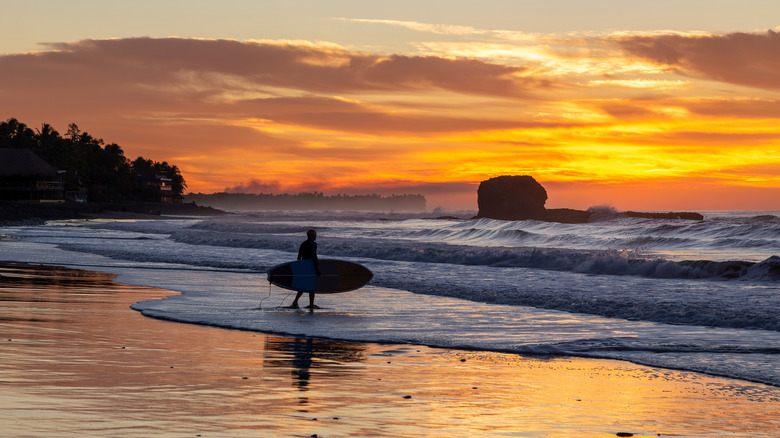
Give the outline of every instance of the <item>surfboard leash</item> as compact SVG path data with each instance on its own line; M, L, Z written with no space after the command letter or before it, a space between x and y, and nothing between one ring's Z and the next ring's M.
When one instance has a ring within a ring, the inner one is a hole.
M258 309L261 309L262 311L262 303L271 296L272 290L271 286L273 285L269 282L268 287L268 294L265 298L261 299L259 305Z
M258 309L263 310L262 306L263 302L271 296L272 290L272 283L269 282L268 287L268 295L262 299L260 301ZM294 291L290 291L282 300L277 308L280 308L284 302Z
M277 308L281 308L284 302L294 291L291 290L282 300Z

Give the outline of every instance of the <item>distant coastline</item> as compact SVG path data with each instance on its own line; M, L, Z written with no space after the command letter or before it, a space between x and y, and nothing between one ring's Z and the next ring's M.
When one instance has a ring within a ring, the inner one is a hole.
M130 202L101 203L97 202L81 203L39 203L8 201L0 201L0 226L37 225L50 220L84 219L99 218L126 218L151 219L163 215L186 216L215 216L227 214L223 211L190 203Z
M208 194L199 193L184 195L184 201L228 211L263 211L286 210L310 210L314 211L333 210L376 211L426 211L426 198L420 194L408 194L384 196L375 194L367 195L325 195L319 192L292 194L261 194L227 193L223 192Z
M162 216L216 216L228 214L232 211L320 210L387 211L425 211L425 207L416 209L415 204L405 204L396 200L375 196L366 197L365 203L357 202L352 204L335 202L338 198L320 203L320 208L304 208L303 204L295 208L281 198L275 202L269 202L256 209L247 208L252 204L235 205L228 202L214 203L222 208L211 205L202 205L204 195L186 195L187 202L179 203L137 202L99 202L77 203L67 202L51 203L0 201L0 226L39 225L51 220L110 218L121 219L153 219ZM605 212L593 208L587 211L561 208L548 210L546 221L564 223L584 223L605 216ZM676 219L703 220L703 214L690 212L612 212L606 212L606 216L621 216L654 219ZM439 219L465 219L458 216L440 216Z

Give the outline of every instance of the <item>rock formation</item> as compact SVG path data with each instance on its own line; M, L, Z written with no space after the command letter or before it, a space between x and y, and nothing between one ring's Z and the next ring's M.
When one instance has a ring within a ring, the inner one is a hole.
M694 212L677 212L655 213L627 211L620 214L630 217L653 219L671 219L694 220L703 220L704 218L702 214Z
M543 186L530 176L500 176L481 182L478 191L478 205L479 211L477 217L507 220L522 220L529 219L546 220L546 214L545 203L547 199L547 193Z
M533 177L526 175L521 176L499 176L481 182L478 191L478 205L479 211L476 218L487 218L505 220L525 220L532 219L552 222L567 223L585 223L591 221L607 220L598 214L598 209L585 211L565 208L553 209L546 209L547 191ZM664 213L652 212L616 212L612 210L610 217L626 217L656 219L703 220L703 215L693 212L668 212Z

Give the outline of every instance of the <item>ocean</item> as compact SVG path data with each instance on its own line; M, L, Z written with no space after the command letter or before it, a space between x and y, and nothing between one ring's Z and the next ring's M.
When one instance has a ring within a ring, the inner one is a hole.
M57 265L115 273L123 283L169 289L178 293L165 299L137 302L130 307L151 317L227 328L365 342L405 343L447 348L499 351L539 357L575 356L623 360L660 368L685 370L780 386L780 212L706 212L704 221L642 219L622 217L605 209L586 224L470 219L470 213L435 219L431 213L301 212L240 213L208 218L162 217L156 220L100 220L54 221L40 226L0 227L1 261ZM320 309L313 312L286 309L293 297L290 292L268 284L265 273L272 266L294 259L308 228L318 229L319 258L337 258L361 263L374 272L372 283L357 291L315 297Z

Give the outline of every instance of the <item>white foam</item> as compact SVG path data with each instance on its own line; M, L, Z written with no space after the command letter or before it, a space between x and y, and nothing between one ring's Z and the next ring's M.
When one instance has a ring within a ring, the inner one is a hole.
M162 301L139 303L136 307L152 316L218 326L365 341L403 342L539 354L571 354L625 359L654 365L688 369L780 385L775 346L780 345L780 296L778 290L780 258L770 256L758 261L732 258L734 250L717 246L741 233L753 240L770 239L767 245L739 250L737 254L765 255L766 248L777 248L779 238L771 239L776 215L715 218L705 222L625 220L576 225L480 220L423 220L418 217L384 220L376 216L335 215L317 218L268 214L199 220L168 220L4 228L3 253L6 260L76 266L121 274L121 282L172 289L185 294ZM305 229L314 226L320 230L320 257L352 259L368 266L376 274L370 287L361 292L316 298L326 309L310 314L272 309L285 295L278 290L257 310L258 301L269 292L264 273L269 267L294 258ZM666 253L716 253L712 261L661 256L642 248L609 248L612 243L645 234L659 235L646 241L651 245L667 246ZM568 236L576 236L566 248L549 246L567 243Z

